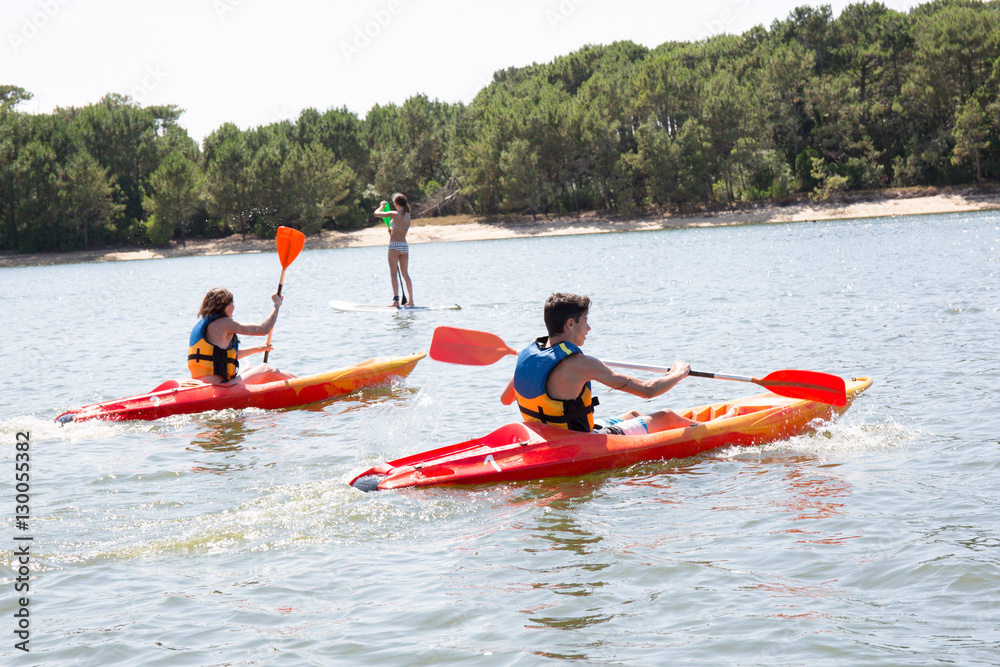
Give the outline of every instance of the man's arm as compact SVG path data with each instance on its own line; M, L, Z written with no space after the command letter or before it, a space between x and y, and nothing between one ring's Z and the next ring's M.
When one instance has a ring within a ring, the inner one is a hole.
M613 389L619 390L643 398L653 398L668 391L689 374L690 366L686 362L676 361L668 373L648 379L635 378L613 370L597 358L581 354L570 357L557 366L549 378L549 392L553 397L562 399L575 398L580 392L587 381L597 381Z

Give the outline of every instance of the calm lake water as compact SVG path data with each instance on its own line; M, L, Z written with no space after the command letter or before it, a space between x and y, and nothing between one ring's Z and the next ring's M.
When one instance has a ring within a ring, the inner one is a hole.
M483 434L519 416L498 401L514 359L478 369L423 360L407 381L344 399L288 411L223 411L151 422L55 425L51 419L69 407L147 391L167 378L184 376L187 339L204 291L221 284L236 293L236 319L263 320L281 270L275 253L234 256L0 269L5 374L0 379L1 498L6 558L0 564L0 656L5 664L84 665L416 665L461 664L995 665L1000 663L1000 358L1000 212L549 238L413 245L411 265L419 303L459 303L463 310L394 315L335 312L328 301L390 302L384 247L304 251L289 269L270 362L299 375L332 370L367 358L427 350L436 325L493 331L517 349L544 332L540 308L550 291L586 292L593 300L589 354L659 366L686 359L698 370L760 375L786 367L876 379L841 421L794 440L581 477L528 483L364 494L346 485L355 474L379 462ZM684 407L755 393L752 385L692 378L652 402L602 389L601 412ZM15 649L14 536L31 535L30 655ZM14 448L16 432L31 432L31 516L28 532L15 529Z

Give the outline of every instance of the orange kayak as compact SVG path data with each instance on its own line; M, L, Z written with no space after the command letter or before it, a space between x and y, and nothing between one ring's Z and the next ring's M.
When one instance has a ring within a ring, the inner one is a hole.
M405 378L426 355L420 353L403 357L370 359L348 367L326 373L261 384L211 385L199 383L168 381L146 394L97 403L68 411L55 418L56 422L65 423L95 419L110 421L139 420L153 420L177 414L197 413L211 410L248 408L277 409L299 406L345 395L365 388L383 384L394 378Z
M847 410L857 396L871 386L873 379L865 377L846 382L847 405L837 407L814 401L779 396L770 392L726 402L697 407L681 412L682 416L701 423L682 429L674 429L641 436L621 436L576 432L537 423L514 423L506 425L483 437L380 464L356 476L350 483L359 490L370 491L409 487L482 483L564 477L627 467L640 462L688 457L722 446L747 446L758 445L806 433L820 423L836 418Z

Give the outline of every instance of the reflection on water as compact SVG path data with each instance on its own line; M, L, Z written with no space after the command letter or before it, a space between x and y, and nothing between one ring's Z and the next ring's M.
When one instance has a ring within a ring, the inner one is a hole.
M252 433L253 429L248 428L243 419L233 420L207 420L204 427L191 441L191 448L201 448L208 451L217 452L230 452L243 450L241 446L248 434Z
M405 381L398 378L392 378L389 384L382 386L369 387L349 395L315 403L299 408L289 408L289 410L298 409L304 409L316 412L332 411L342 414L361 412L384 402L388 399L397 400L403 402L418 394L420 388L405 386Z
M573 507L584 501L592 499L595 493L600 491L609 473L597 473L579 477L561 479L557 478L543 481L514 483L510 487L518 490L518 496L507 501L513 506L529 505L556 511L572 511Z
M852 486L847 482L832 476L819 474L811 465L791 469L784 475L789 494L783 503L786 509L799 513L790 520L796 521L803 520L829 519L841 514L848 498L852 492Z
M533 529L539 539L550 544L550 549L569 551L581 557L596 551L596 546L602 541L602 537L585 530L572 514L548 513L538 521L538 526ZM539 548L526 548L526 552L539 551Z
M569 608L559 601L520 610L529 620L528 628L550 628L564 630L578 630L602 624L615 617L604 610L583 612L575 606L605 587L605 582L594 578L612 564L608 561L613 558L602 545L604 537L590 529L588 521L580 517L580 510L587 507L601 491L605 481L604 475L589 475L583 478L539 484L517 499L517 504L527 504L543 510L533 523L521 526L529 543L523 550L538 561L529 569L531 590L576 599ZM544 609L550 611L545 616L537 613Z
M520 417L497 400L513 369L513 358L480 368L424 360L401 384L299 409L187 415L155 422L55 426L50 420L68 407L129 394L182 372L194 308L220 276L240 276L240 312L258 321L267 315L275 274L274 253L0 270L0 309L15 326L6 331L11 367L0 378L0 438L31 430L32 528L45 559L37 579L49 601L42 634L48 662L239 664L530 664L568 659L592 664L801 664L997 664L1000 472L994 412L1000 381L995 341L1000 319L996 298L1000 215L993 213L450 244L420 244L422 302L461 302L463 310L379 316L334 312L326 305L333 294L368 303L384 298L384 249L306 250L297 261L274 340L282 368L303 375L370 358L427 349L436 325L490 330L516 349L542 334L541 306L550 291L586 292L594 301L586 352L664 366L679 358L697 367L752 374L793 367L876 378L876 382L838 423L767 447L718 450L685 460L649 462L609 473L533 482L364 494L346 485L352 474L389 459L478 437ZM702 405L744 395L732 382L684 381L659 400L602 390L602 413ZM118 369L100 356L115 341L141 341L144 378Z
M545 617L534 617L529 620L538 625L527 625L526 628L540 628L545 627L563 630L579 630L588 628L605 623L613 619L613 615L599 613L565 618ZM544 655L552 655L549 652Z

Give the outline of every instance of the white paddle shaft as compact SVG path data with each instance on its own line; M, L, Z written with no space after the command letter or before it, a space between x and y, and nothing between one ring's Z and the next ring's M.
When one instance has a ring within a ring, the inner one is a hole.
M613 361L603 361L606 365L625 369L665 373L671 371L670 367L655 366ZM731 380L736 381L753 382L754 378L747 376L733 375L696 371L692 370L689 375L700 377Z

